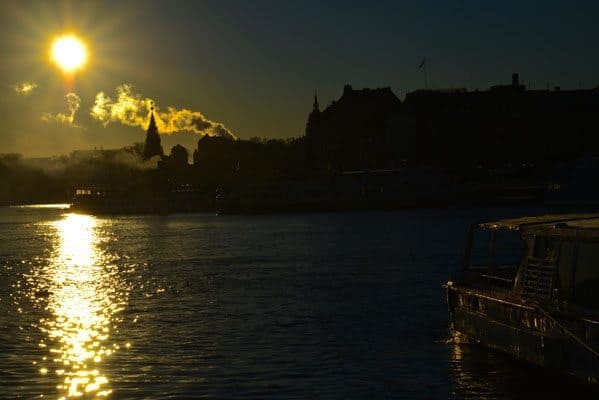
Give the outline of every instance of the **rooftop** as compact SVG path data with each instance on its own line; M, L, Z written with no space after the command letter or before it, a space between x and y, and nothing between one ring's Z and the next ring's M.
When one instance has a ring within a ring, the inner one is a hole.
M599 239L599 213L574 213L572 214L557 214L529 217L506 219L478 224L478 229L505 230L510 230L530 233L547 234L561 236L581 236L590 235Z

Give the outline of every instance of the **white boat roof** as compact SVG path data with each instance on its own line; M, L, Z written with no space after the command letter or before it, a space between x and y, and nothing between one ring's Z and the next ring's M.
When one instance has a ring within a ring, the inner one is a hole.
M521 231L531 229L539 230L554 229L577 229L586 230L599 229L599 213L578 213L574 214L555 214L539 216L514 218L482 223L478 224L479 229L506 230Z

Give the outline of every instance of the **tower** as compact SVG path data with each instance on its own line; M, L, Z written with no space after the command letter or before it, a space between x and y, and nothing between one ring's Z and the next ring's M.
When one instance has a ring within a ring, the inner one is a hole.
M313 109L309 116L306 127L306 136L312 136L318 128L317 127L320 115L319 103L318 102L317 95L315 92L314 98Z
M157 155L162 156L164 155L162 146L154 115L154 106L152 102L150 121L147 130L146 137L143 150L143 160L147 160Z

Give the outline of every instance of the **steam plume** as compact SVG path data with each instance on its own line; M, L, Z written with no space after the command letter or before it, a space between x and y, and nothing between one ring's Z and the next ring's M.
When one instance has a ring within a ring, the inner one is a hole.
M35 83L27 81L22 82L11 85L11 88L19 95L26 95L24 96L30 95L32 91L38 87L39 86Z
M72 126L73 127L81 127L75 123L75 115L80 106L81 101L79 96L73 92L69 92L65 97L67 102L68 113L60 113L54 114L46 113L42 115L42 120L48 122L57 122Z
M143 97L133 92L131 84L124 84L116 87L116 96L114 100L102 92L97 93L91 112L92 117L102 122L104 126L111 122L118 122L130 126L138 126L145 130L147 123L147 116L153 103L152 99ZM186 131L202 135L226 137L232 139L238 138L221 123L212 121L199 112L186 109L179 109L172 107L167 107L166 113L156 109L155 115L160 133L169 134Z

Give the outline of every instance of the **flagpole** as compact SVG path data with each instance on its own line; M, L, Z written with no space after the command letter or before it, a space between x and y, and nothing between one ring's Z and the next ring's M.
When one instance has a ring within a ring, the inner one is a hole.
M427 69L427 62L426 57L424 57L418 68L422 68L424 73L424 88L425 90L428 89Z

